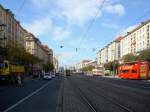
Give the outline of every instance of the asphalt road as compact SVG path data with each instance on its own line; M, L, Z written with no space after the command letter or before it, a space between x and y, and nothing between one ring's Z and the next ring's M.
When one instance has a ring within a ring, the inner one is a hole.
M64 112L79 112L83 112L83 108L87 108L86 112L150 112L150 82L141 80L137 81L133 80L127 80L111 78L96 77L92 77L84 76L76 75L78 76L69 76L65 79L64 84L67 83L69 84L65 84L70 86L64 86L65 90L71 91L73 92L68 92L66 97L64 93L64 99L66 104L68 105L66 107L64 104ZM69 98L69 93L73 97ZM75 108L79 110L75 111ZM70 102L68 103L66 103L66 102Z
M150 112L150 81L138 80L126 80L114 78L100 77L93 77L77 75L72 76L63 77L59 76L51 80L33 79L26 80L22 86L0 86L0 112Z
M9 85L4 86L0 86L0 112L38 112L56 112L56 111L58 104L58 98L62 81L62 77L58 76L57 77L52 79L52 80L34 79L29 80L25 81L23 85L19 86L15 85L16 86L7 86Z

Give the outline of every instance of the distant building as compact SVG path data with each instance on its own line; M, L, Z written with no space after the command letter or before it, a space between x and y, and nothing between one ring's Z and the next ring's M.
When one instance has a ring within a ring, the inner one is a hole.
M81 69L87 66L89 62L93 61L91 60L82 60L82 61L75 65L76 72L77 71L81 71Z
M97 55L98 55L97 58L97 64L99 65L104 64L108 62L108 46L105 47L99 51Z
M53 63L55 72L58 73L59 71L59 64L58 60L56 56L54 56L53 59Z
M86 66L91 66L96 67L97 65L97 61L96 60L92 60L88 62L87 61Z
M52 64L53 62L53 50L48 47L47 45L43 45L44 48L47 54L47 62Z

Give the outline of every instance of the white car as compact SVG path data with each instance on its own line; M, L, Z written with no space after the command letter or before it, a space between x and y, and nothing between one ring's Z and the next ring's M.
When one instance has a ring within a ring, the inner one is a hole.
M53 72L51 76L52 76L53 79L55 76L55 74Z
M42 78L47 79L51 79L52 77L50 73L44 73L44 77Z

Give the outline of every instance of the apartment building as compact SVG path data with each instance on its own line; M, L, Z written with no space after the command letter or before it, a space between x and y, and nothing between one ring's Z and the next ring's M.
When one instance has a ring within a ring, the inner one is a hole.
M108 62L114 61L115 59L116 45L115 41L114 41L108 44Z
M146 49L150 49L150 34L149 36L150 32L150 20L143 22L138 26L134 29L132 31L128 32L127 33L121 40L120 42L121 52L120 54L121 56L122 57L127 54L131 53L136 54L136 53Z
M148 49L150 49L150 20L143 22L134 29L132 30L133 31L127 32L127 34L122 37L117 37L114 41L110 42L107 46L101 49L97 54L97 64L102 65L108 62L114 61L115 60L119 60L125 55L130 53L135 54L136 54L141 51Z
M43 49L44 47L46 54L47 52L47 62L52 63L53 63L53 50L48 47L47 45L43 45Z
M96 60L92 60L88 62L87 61L86 66L91 66L96 67L97 65L97 61Z
M108 46L107 46L103 48L98 52L97 64L99 65L104 64L108 62Z
M26 51L42 60L44 63L45 64L49 62L52 62L53 58L51 57L53 57L53 53L52 49L49 49L48 46L44 45L43 46L39 39L34 36L34 35L30 33L29 32L27 37L26 35Z
M53 56L53 63L55 72L58 73L59 69L59 64L58 60L56 56Z
M79 71L83 68L87 66L89 62L93 61L91 60L82 60L82 61L75 65L75 69L78 71Z
M25 38L27 34L27 32L20 24L20 22L15 19L14 15L9 9L5 9L1 4L0 7L0 23L1 27L4 27L2 31L0 33L1 43L0 43L2 47L6 47L9 43L9 45L14 45L12 46L16 45L22 48L25 48Z

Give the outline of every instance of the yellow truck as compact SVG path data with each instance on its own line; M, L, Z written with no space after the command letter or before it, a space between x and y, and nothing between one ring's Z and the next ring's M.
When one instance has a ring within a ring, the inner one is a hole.
M0 81L6 80L7 81L14 84L14 83L17 84L22 84L23 82L23 78L25 73L25 69L24 66L11 64L10 65L9 61L5 60L1 62L0 63Z

